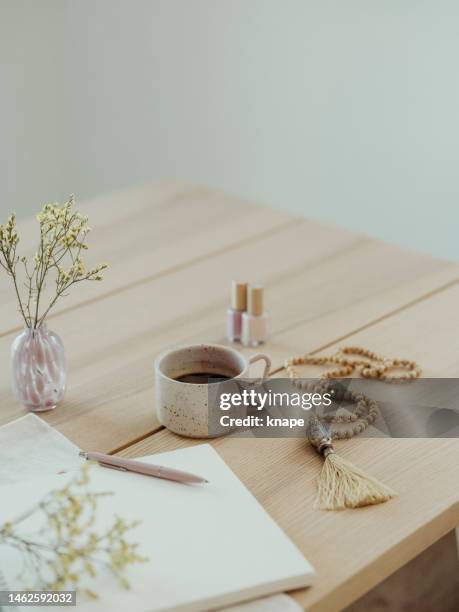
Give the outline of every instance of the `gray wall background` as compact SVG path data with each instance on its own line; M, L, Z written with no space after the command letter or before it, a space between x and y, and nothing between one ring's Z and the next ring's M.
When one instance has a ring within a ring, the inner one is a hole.
M459 5L454 1L435 0L0 0L0 116L2 125L0 143L0 210L2 218L12 209L22 216L33 213L43 202L62 199L72 191L80 198L161 177L174 177L213 186L229 192L451 258L459 259L457 233L459 189L456 169L459 129L458 111Z

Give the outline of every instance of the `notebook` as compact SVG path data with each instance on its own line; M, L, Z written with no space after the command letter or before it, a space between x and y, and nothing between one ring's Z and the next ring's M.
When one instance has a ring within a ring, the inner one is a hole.
M128 520L141 520L142 524L130 534L130 541L141 542L140 553L149 557L149 562L130 567L126 575L132 587L128 592L118 587L109 573L101 573L90 587L98 593L99 601L78 598L77 610L82 611L111 610L111 612L172 610L193 612L208 610L275 593L310 585L315 572L302 554L250 493L211 446L205 444L145 458L143 460L193 472L206 477L211 483L200 486L188 486L135 474L121 472L96 466L91 469L91 486L94 491L113 491L114 495L100 498L98 509L98 527L109 526L116 514ZM71 474L61 474L38 479L23 485L7 485L1 488L0 523L12 518L38 500L47 492L62 486ZM25 575L18 578L22 569L22 561L15 551L3 546L0 550L1 566L10 589L24 588Z

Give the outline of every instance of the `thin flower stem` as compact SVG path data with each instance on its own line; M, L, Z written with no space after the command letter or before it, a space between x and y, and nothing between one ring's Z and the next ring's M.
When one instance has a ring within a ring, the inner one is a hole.
M28 321L24 311L22 302L18 286L15 268L17 261L14 264L13 262L15 258L15 248L13 252L13 256L11 259L2 249L1 251L5 259L6 267L2 262L2 265L5 269L11 276L13 280L13 284L18 301L21 313L27 327L29 327Z
M18 301L21 313L27 327L31 327L30 326L23 307L22 302L19 291L15 274L13 274L13 282Z

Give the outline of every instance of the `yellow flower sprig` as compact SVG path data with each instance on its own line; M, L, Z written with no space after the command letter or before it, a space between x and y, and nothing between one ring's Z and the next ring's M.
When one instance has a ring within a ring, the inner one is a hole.
M93 597L97 597L96 593L86 586L84 578L90 579L95 578L101 566L108 568L123 588L129 588L129 584L125 576L125 569L132 564L144 562L148 560L137 552L138 544L127 542L125 535L139 524L138 522L127 522L117 516L111 527L100 533L94 527L97 514L97 505L99 498L111 494L104 492L92 493L89 488L89 467L87 463L78 475L64 487L47 495L38 505L12 521L0 526L0 545L11 546L19 550L23 557L25 575L34 574L36 584L32 587L43 590L55 590L78 589ZM21 528L28 518L40 511L44 516L44 525L34 534L23 535Z
M20 312L28 328L38 328L61 296L65 296L72 285L84 281L103 281L102 273L107 267L106 263L87 270L82 257L82 252L87 250L86 238L91 229L88 225L88 218L74 208L74 199L72 195L65 204L47 203L37 217L40 230L40 239L37 251L31 258L17 255L17 247L19 240L16 224L16 218L13 213L4 225L0 225L0 264L12 279L19 304ZM50 276L54 276L54 291L43 306L44 295ZM18 265L23 265L25 296L21 296Z

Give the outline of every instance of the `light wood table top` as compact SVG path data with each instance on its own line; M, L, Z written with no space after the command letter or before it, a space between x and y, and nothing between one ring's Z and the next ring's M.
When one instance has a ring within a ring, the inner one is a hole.
M272 316L272 337L264 349L273 357L273 373L281 376L283 359L293 354L333 349L343 343L361 344L381 353L416 359L428 377L456 377L459 373L459 344L455 339L454 324L459 305L459 265L395 246L332 226L277 212L203 189L163 183L92 199L78 206L91 217L93 249L89 253L92 262L107 261L111 266L104 283L78 288L53 312L48 324L63 337L68 357L69 389L63 405L42 417L84 449L138 456L197 443L171 434L160 426L154 415L153 360L159 351L174 344L203 341L223 343L229 284L232 278L256 279L266 284L266 300ZM321 461L302 439L248 440L224 438L211 443L317 569L318 575L315 586L292 594L307 609L332 611L345 607L459 524L459 440L363 439L341 442L339 452L369 470L401 493L398 498L380 506L340 512L324 512L314 509L315 481ZM6 279L0 276L0 424L25 414L10 393L7 351L19 328L16 306ZM23 242L32 240L33 220L22 223ZM317 375L311 368L304 375Z

